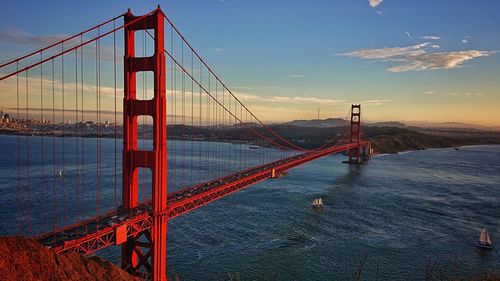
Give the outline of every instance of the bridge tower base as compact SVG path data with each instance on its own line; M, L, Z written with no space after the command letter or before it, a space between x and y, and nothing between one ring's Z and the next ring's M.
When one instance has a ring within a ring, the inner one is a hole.
M159 6L156 11L149 15L142 17L133 16L130 11L124 16L125 26L124 86L123 121L123 183L122 198L123 208L131 211L138 206L138 168L147 168L151 170L152 178L152 226L150 230L143 231L134 237L130 237L122 245L122 267L131 273L156 281L166 281L166 267L167 219L165 215L167 206L167 162L166 129L166 76L164 38L164 15ZM149 151L138 149L137 126L137 118L144 115L151 116L153 120L153 149ZM154 54L149 57L136 57L135 52L135 32L141 30L154 30ZM149 100L138 100L136 93L136 73L150 70L154 76L154 97Z

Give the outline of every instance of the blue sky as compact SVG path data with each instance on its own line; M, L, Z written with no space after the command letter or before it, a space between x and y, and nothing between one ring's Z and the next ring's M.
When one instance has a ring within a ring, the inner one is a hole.
M350 103L361 102L364 106L364 119L375 121L388 120L441 122L454 121L488 125L500 125L500 54L495 52L500 50L500 1L493 0L465 1L444 0L440 1L362 0L326 1L172 0L159 2L165 13L172 19L202 56L239 96L264 119L270 122L304 118L316 118L317 107L321 108L322 117L344 117ZM14 30L25 36L61 36L73 34L131 8L134 14L142 14L155 8L158 2L148 1L90 1L12 1L4 4L0 12L0 62L18 56L39 46L22 43L8 42L6 35Z

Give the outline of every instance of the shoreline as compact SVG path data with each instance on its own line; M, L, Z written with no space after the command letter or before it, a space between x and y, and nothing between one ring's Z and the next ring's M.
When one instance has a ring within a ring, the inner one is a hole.
M452 139L448 145L426 146L427 145L417 146L414 144L402 143L385 145L381 144L389 139L379 137L372 139L372 147L374 147L374 152L371 156L383 155L402 154L412 152L449 148L461 148L485 145L500 145L500 140L497 142L490 142L484 143L478 140L477 142L457 139L453 140ZM63 138L67 137L71 138L92 139L115 139L114 134L106 134L99 136L92 134L81 135L75 134L53 134L36 132L34 133L28 133L16 131L4 131L0 130L0 136L44 137L45 138ZM259 147L259 149L264 148L269 148L280 149L279 147L275 147L254 142L247 140L215 139L202 139L204 138L189 139L171 136L170 140L179 141L213 142L233 144L240 144ZM152 140L149 138L138 138L141 140ZM117 135L118 140L122 139L121 135ZM380 144L382 147L378 148Z

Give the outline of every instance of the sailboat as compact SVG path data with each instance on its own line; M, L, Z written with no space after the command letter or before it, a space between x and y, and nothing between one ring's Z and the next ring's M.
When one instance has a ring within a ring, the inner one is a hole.
M490 238L488 231L486 227L485 227L481 230L477 246L477 247L489 249L491 249L493 248L491 239Z
M62 170L59 170L59 175L58 173L59 177L61 177L63 176Z
M314 199L312 203L312 206L317 208L322 207L323 207L323 203L322 198L316 198L318 199Z

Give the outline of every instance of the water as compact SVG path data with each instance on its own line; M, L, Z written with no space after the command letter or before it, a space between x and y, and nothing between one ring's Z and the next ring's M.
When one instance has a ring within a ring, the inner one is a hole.
M487 226L497 250L500 246L500 146L469 146L460 150L442 149L413 152L397 155L381 155L371 158L368 164L357 167L341 164L343 157L339 155L322 158L293 170L284 178L266 181L241 191L175 219L169 223L168 246L168 272L175 271L182 280L227 280L229 271L233 276L239 275L242 280L289 280L351 280L359 261L366 256L363 280L374 280L378 268L379 280L425 280L425 272L429 259L436 262L451 275L487 271L492 268L500 268L500 254L498 250L488 251L480 250L474 246L482 227ZM5 216L8 205L15 201L15 194L4 192L6 186L13 185L2 172L0 176L2 192L0 199L0 212ZM313 199L322 196L325 205L324 212L315 212L310 205ZM98 253L106 258L117 262L119 255L118 249L112 248ZM4 161L0 166L2 170L15 164ZM4 224L0 224L0 234L9 233ZM0 137L0 147L5 147L6 137Z

